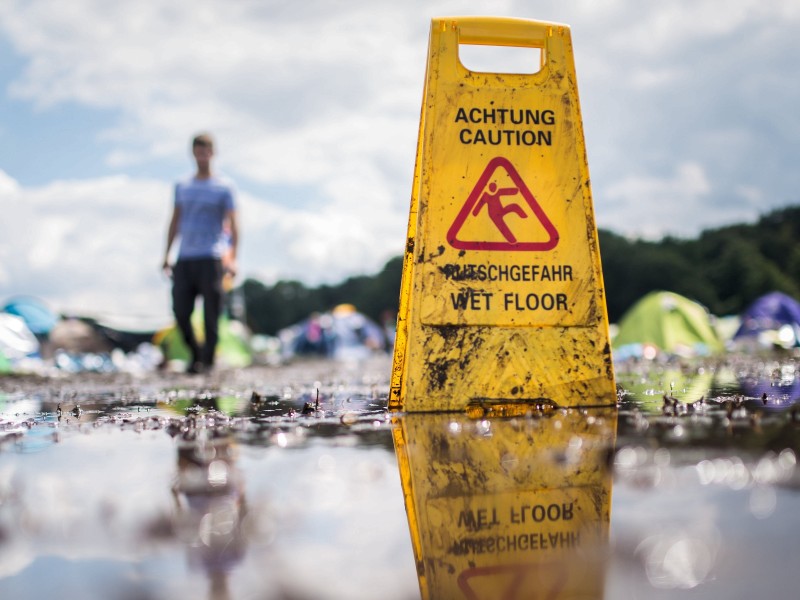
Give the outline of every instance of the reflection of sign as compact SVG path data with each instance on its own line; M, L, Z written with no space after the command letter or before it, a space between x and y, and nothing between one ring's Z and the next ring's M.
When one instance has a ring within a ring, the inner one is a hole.
M446 599L488 600L602 598L611 493L611 473L606 457L615 440L616 408L559 412L533 419L470 419L462 415L445 413L405 414L394 419L393 435L423 600Z
M489 554L517 557L532 553L539 555L578 550L584 545L591 545L597 541L589 538L583 528L595 518L591 489L575 487L566 490L519 490L512 493L496 493L488 497L476 494L471 496L469 506L464 506L462 497L455 500L447 497L430 499L426 511L444 532L436 537L440 551L445 554L470 557Z
M502 157L496 157L490 161L448 232L447 239L451 246L458 249L509 251L544 251L553 249L558 244L558 233L510 161ZM547 238L541 240L542 228Z
M506 600L540 598L547 600L558 598L568 579L568 571L562 561L551 564L537 564L503 565L487 567L471 567L462 572L458 578L458 585L467 600L495 600L499 598Z

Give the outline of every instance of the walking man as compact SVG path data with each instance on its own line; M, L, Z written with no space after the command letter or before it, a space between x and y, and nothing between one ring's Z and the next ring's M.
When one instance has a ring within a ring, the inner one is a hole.
M214 153L213 138L208 134L199 134L192 140L192 150L197 172L191 177L176 184L172 217L169 224L163 266L164 271L173 278L172 291L173 310L177 324L191 353L188 372L197 373L212 369L218 338L218 323L223 304L223 277L225 273L235 276L238 234L233 183L211 171L211 164ZM200 347L193 331L191 317L198 295L203 299L205 343ZM176 263L170 267L169 258L170 250L179 236L180 246Z

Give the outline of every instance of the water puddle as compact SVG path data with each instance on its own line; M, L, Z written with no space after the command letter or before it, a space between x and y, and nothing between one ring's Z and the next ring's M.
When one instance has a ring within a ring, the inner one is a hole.
M670 598L683 594L708 598L793 597L796 532L800 526L799 419L795 411L795 370L791 360L729 362L715 365L631 365L617 373L620 390L618 409L538 409L510 418L479 419L460 415L392 415L386 410L390 361L385 358L357 364L326 362L249 369L202 378L158 377L125 380L84 376L53 380L0 379L0 597L19 598L339 598L513 598L517 597Z

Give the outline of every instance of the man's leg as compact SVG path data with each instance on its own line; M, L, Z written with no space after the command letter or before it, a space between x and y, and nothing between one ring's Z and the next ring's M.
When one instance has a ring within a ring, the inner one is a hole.
M191 270L192 265L180 261L175 264L173 271L173 286L172 290L173 310L177 325L191 354L189 367L192 371L194 366L200 359L199 347L195 337L191 322L191 318L198 290L193 281Z
M213 367L218 337L218 324L222 309L224 296L222 284L223 272L221 261L217 260L203 261L203 270L200 291L203 297L204 315L205 344L202 350L201 359L205 367Z

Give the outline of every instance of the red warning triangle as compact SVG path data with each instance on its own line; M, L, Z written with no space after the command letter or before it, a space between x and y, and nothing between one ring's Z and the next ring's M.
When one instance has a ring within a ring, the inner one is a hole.
M469 250L531 251L549 251L558 244L559 234L510 161L503 157L495 157L488 164L448 231L447 236L448 243L456 249ZM525 202L515 201L521 197Z
M511 600L535 598L546 600L554 600L561 597L567 585L569 577L565 563L561 561L544 563L497 565L482 567L475 566L467 569L458 576L457 583L466 600L479 600L494 599Z

